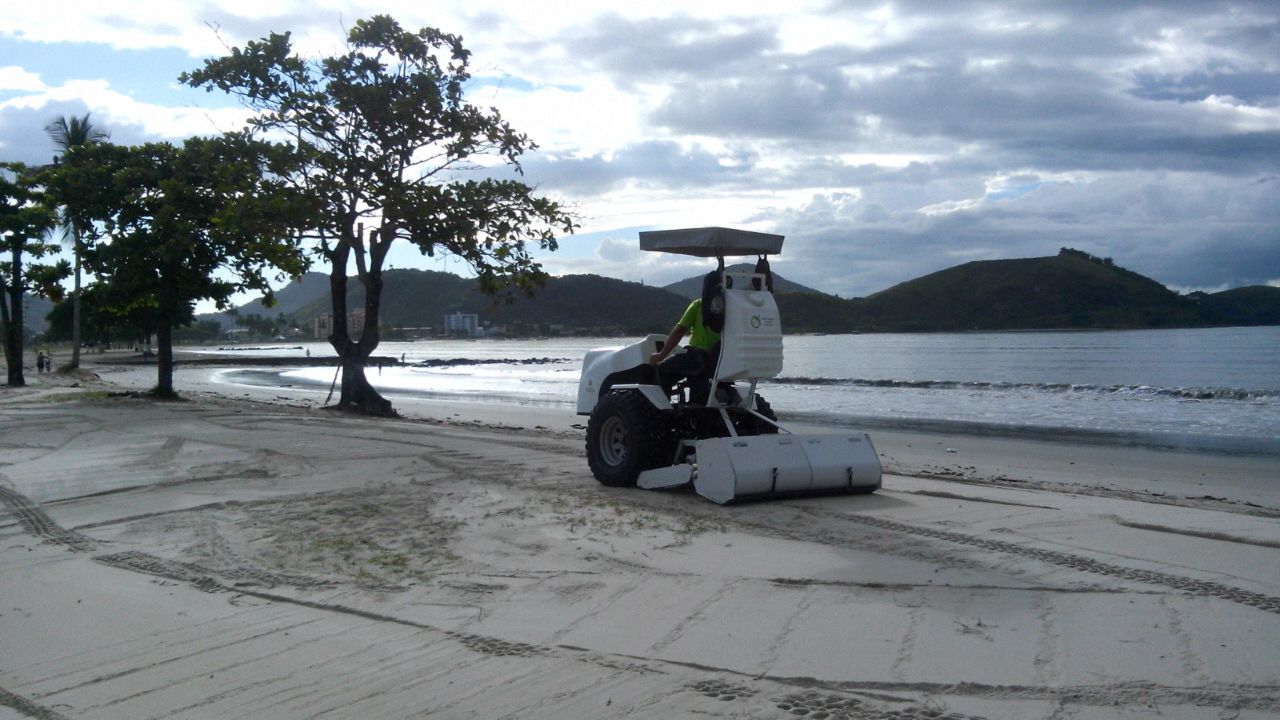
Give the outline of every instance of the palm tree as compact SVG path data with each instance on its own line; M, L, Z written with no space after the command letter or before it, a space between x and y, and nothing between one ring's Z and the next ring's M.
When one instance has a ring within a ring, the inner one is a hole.
M109 137L109 133L95 126L91 120L91 113L86 112L83 116L60 117L49 123L45 129L57 149L64 155L76 148L103 141ZM80 363L81 327L81 266L83 227L80 220L64 210L62 222L72 240L74 259L73 323L73 346L71 359L67 366L70 370L78 368Z

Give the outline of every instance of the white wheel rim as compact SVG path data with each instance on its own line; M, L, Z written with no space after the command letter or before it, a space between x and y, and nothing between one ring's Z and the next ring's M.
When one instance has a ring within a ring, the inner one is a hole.
M602 422L599 443L599 448L602 459L611 466L617 466L623 463L627 455L626 439L628 433L626 424L620 417L612 416Z

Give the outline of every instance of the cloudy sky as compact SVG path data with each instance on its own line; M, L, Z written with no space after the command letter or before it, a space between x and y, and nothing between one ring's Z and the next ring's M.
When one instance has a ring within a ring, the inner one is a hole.
M7 2L0 11L0 159L45 164L54 152L42 127L57 116L89 112L120 143L175 139L236 127L245 114L231 99L179 86L177 74L272 31L291 31L300 46L320 54L340 50L345 27L374 11L392 15L408 28L430 25L462 35L473 56L472 101L494 106L541 147L524 160L529 181L578 209L583 228L543 263L556 274L590 272L660 285L704 270L705 262L638 252L636 230L720 224L783 233L788 240L774 267L789 278L841 296L861 296L964 261L1049 255L1066 245L1106 257L1182 291L1280 283L1280 2L1054 2L1047 0L862 2L857 0L609 3L566 0L386 1L372 7L340 0L183 2L61 0L57 3ZM457 271L456 264L403 251L392 264Z

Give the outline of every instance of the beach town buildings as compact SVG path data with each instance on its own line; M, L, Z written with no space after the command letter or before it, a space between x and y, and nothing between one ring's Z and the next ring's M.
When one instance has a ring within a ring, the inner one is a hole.
M474 313L455 312L444 316L443 330L447 336L477 337L482 335L478 315Z
M313 321L313 338L318 339L327 339L333 330L332 313L320 313Z
M502 325L489 327L481 323L479 315L475 313L454 312L443 316L443 322L438 331L441 336L473 338L495 336L507 335L507 327ZM430 326L422 327L392 327L388 326L383 328L386 338L409 339L431 338L438 330ZM333 331L333 317L331 313L321 313L311 321L311 337L317 340L326 340ZM351 310L347 317L348 329L354 338L358 339L363 327L364 317L363 309Z
M333 313L321 313L312 321L312 335L314 339L325 340L333 333ZM352 310L347 315L347 325L348 331L352 337L358 339L362 332L364 323L365 311L361 308Z

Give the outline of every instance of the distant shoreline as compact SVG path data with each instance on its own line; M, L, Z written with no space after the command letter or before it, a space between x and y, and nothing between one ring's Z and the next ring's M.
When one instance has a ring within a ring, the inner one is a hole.
M803 413L783 413L787 426L797 432L838 432L837 428L865 430L870 434L887 472L971 483L1007 485L1029 488L1042 486L1112 494L1117 491L1156 502L1190 503L1207 507L1227 506L1251 508L1248 513L1280 517L1280 483L1275 472L1275 456L1225 448L1179 447L1172 443L1133 443L1117 437L1101 443L1085 433L987 427L972 423L915 421L889 418L849 418L833 424L828 417L819 422ZM498 398L431 396L393 392L387 393L404 419L466 427L482 427L582 439L586 420L569 405L506 402ZM310 413L334 401L327 385L292 383L285 387L271 381L258 385L229 383L221 378L227 372L252 372L245 362L231 363L179 364L175 369L175 387L181 397L237 403L263 403ZM96 355L87 368L74 375L53 374L29 375L27 388L7 389L15 398L30 393L100 390L144 391L155 385L155 366ZM261 374L276 375L276 371L260 363ZM1102 482L1110 489L1086 490Z
M782 415L790 421L823 428L858 428L876 432L908 432L950 437L982 437L1096 447L1136 448L1162 452L1201 453L1217 456L1280 457L1280 437L1251 437L1105 429L960 420L861 415L783 410ZM204 387L200 390L229 395L235 388L256 387L260 393L327 393L332 384L330 376L323 382L294 377L284 379L281 373L292 368L337 368L338 358L332 355L304 355L305 346L267 346L252 343L235 351L225 344L214 351L175 350L176 387L181 394L191 371L226 369L230 372L207 374L208 378L218 377L217 387ZM496 394L477 393L466 395L399 387L382 390L396 406L440 403L530 407L571 414L574 406L572 397L559 402L528 402ZM563 358L480 358L452 357L403 362L397 356L372 356L366 364L372 380L380 368L443 367L488 364L510 365L561 362ZM143 358L139 353L119 352L83 356L85 367L155 368L155 357ZM296 350L297 354L283 357L259 354L264 351Z

